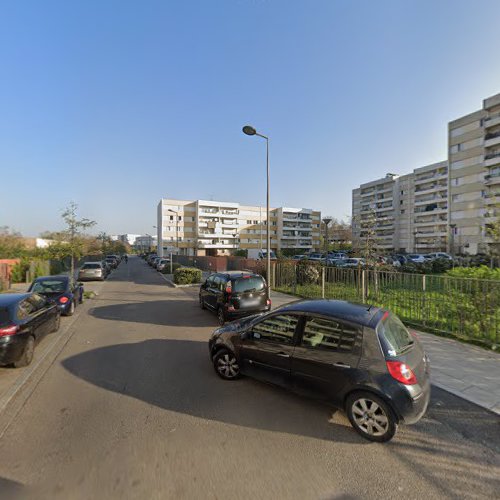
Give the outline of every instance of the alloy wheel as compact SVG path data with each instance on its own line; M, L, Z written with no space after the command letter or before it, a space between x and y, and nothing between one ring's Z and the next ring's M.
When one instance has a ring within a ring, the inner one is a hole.
M239 376L239 366L236 359L234 355L227 352L221 356L217 358L216 362L216 366L217 370L223 377L228 378L233 378Z
M385 435L389 429L389 419L382 407L374 401L367 398L361 398L354 401L352 405L352 416L358 427L365 433L371 436L380 437Z

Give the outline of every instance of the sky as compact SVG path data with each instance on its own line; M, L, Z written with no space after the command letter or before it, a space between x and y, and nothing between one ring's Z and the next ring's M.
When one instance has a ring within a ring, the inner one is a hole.
M415 168L446 159L448 121L481 108L483 99L500 92L500 54L498 50L499 0L357 0L162 0L0 1L0 226L6 225L28 236L62 228L61 211L71 200L79 204L79 215L97 221L94 232L151 234L156 223L156 207L160 198L209 199L265 206L265 141L242 134L241 128L248 123L270 138L271 205L312 208L345 220L351 213L351 189L389 173L407 173Z

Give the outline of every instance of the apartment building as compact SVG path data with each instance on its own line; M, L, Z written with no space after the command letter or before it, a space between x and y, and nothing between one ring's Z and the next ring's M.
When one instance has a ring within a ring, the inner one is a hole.
M473 254L487 252L489 239L484 227L500 215L495 207L500 201L500 93L484 100L482 109L457 119L448 124L448 149L450 170L449 181L450 203L450 219L451 237L448 244L449 250L456 253Z
M150 251L157 246L157 237L149 235L141 235L136 237L134 242L134 246L138 251L143 252Z
M370 237L376 250L382 252L426 252L444 251L447 247L446 235L448 206L447 199L448 186L447 177L447 161L437 163L415 169L412 173L404 175L388 174L383 178L366 183L353 190L352 225L354 243L359 246L361 241L366 237L367 232L371 233Z
M207 200L188 200L162 199L157 207L157 224L159 247L160 254L175 253L186 255L229 255L240 249L266 249L266 229L267 225L266 208L259 206L245 206L238 203ZM275 251L286 249L295 249L302 252L317 249L320 244L320 212L309 209L281 207L270 209L271 248Z

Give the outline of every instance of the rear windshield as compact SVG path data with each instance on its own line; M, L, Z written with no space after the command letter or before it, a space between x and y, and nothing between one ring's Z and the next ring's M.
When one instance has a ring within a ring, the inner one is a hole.
M410 347L414 343L414 339L397 316L390 314L386 314L378 326L377 329L385 354L391 357L400 355Z
M0 326L2 326L11 322L10 320L10 316L9 311L7 308L0 308Z
M82 269L99 269L101 268L101 264L97 263L87 263L82 266Z
M36 282L35 282L31 291L39 293L58 292L64 292L66 289L66 282L62 280L45 280Z
M265 286L263 278L259 276L254 277L242 278L237 279L232 282L232 290L236 293L255 291L257 292L264 290Z

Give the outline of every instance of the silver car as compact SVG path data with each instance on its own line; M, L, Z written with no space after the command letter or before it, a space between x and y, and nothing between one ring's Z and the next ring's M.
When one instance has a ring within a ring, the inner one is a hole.
M162 271L170 266L170 259L166 258L163 258L159 259L157 264L156 265L156 269L161 272Z
M106 272L101 262L85 262L81 267L78 273L78 281L91 280L98 280L103 281L106 276Z

